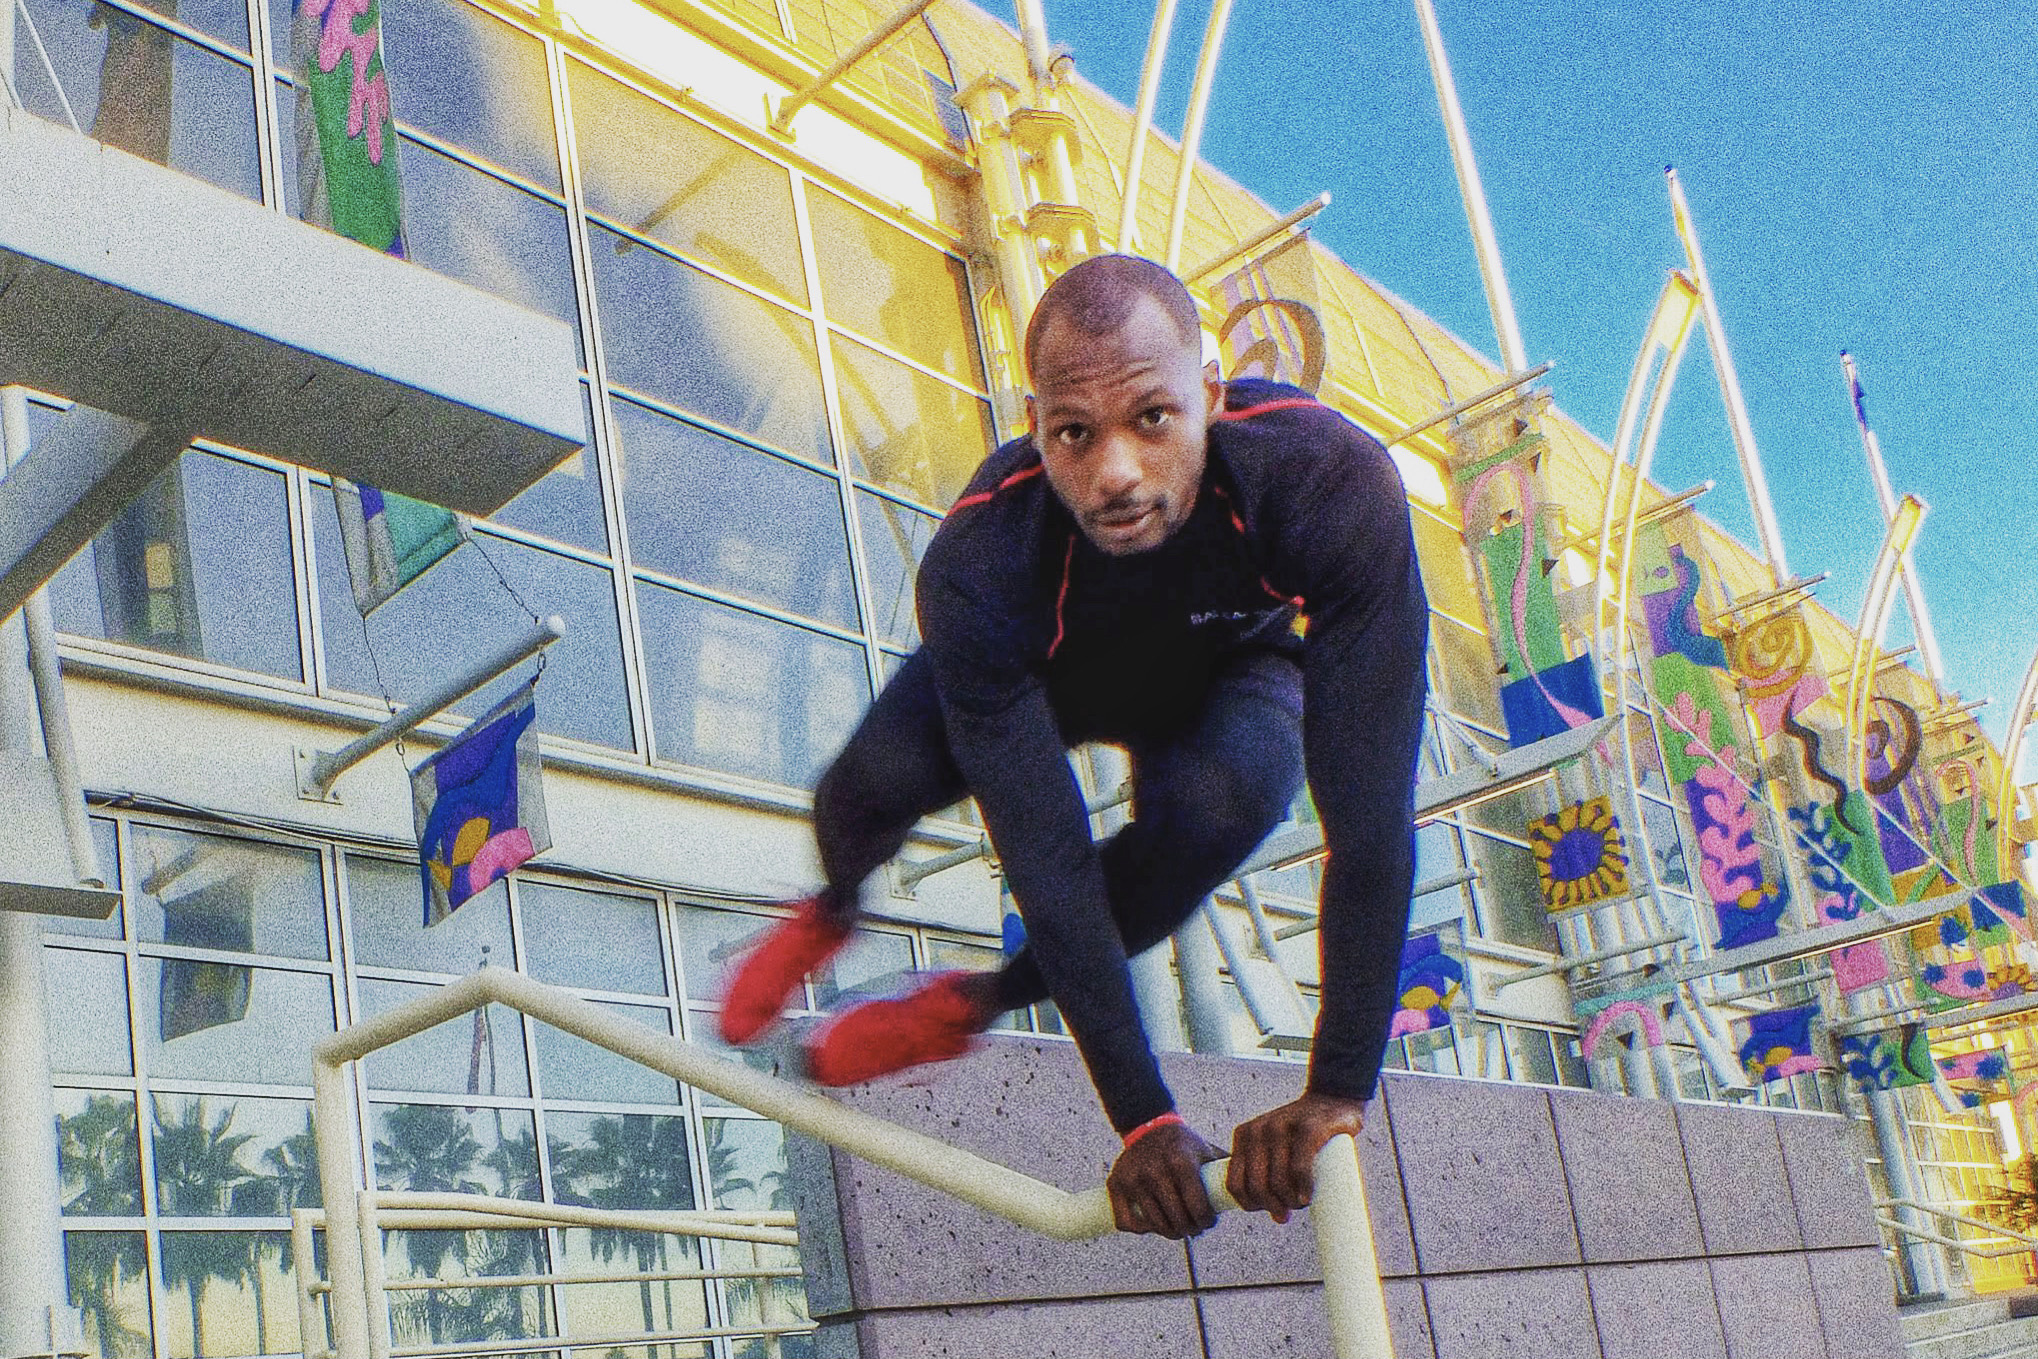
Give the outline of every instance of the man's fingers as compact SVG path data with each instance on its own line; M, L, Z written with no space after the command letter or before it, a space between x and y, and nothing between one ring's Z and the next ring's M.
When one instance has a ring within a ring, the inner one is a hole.
M1267 1147L1263 1119L1255 1119L1239 1127L1234 1135L1233 1158L1227 1174L1228 1185L1234 1198L1245 1211L1259 1211L1268 1206L1266 1194L1267 1178Z

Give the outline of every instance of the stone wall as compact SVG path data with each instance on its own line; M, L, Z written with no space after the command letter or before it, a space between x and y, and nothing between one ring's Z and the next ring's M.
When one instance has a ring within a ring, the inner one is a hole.
M1836 1116L1636 1100L1569 1090L1391 1073L1369 1114L1361 1152L1398 1359L1902 1359L1890 1276L1880 1253L1867 1182L1850 1125ZM1305 1213L1279 1227L1262 1215L1226 1214L1212 1231L1186 1244L1123 1234L1082 1244L1056 1243L798 1137L789 1152L819 1359L1244 1359L1330 1356L1313 1232ZM1038 1040L998 1039L976 1055L848 1092L847 1103L937 1136L1071 1191L1096 1187L1117 1150L1072 1047ZM1162 1062L1185 1118L1220 1146L1238 1122L1299 1092L1303 1070L1292 1064L1171 1055Z

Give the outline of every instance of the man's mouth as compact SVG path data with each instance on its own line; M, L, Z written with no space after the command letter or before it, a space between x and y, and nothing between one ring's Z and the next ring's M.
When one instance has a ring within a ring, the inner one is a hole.
M1139 506L1118 508L1096 514L1091 522L1102 531L1118 535L1143 527L1150 517L1159 512L1160 506L1158 501Z

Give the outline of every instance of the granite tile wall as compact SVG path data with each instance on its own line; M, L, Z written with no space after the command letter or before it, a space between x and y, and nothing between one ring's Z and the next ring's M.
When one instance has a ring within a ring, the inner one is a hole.
M1397 1359L1901 1359L1894 1303L1853 1128L1836 1116L1631 1100L1577 1091L1391 1073L1369 1113L1361 1153ZM819 1359L1060 1359L1064 1356L1170 1359L1331 1358L1312 1223L1304 1212L1285 1225L1236 1213L1187 1246L1144 1236L1073 1245L1048 1241L797 1136L789 1155ZM1037 1039L998 1038L968 1058L842 1093L846 1103L941 1137L1067 1190L1098 1185L1117 1147L1071 1046ZM1163 1067L1185 1119L1220 1146L1236 1124L1300 1090L1300 1065L1175 1055Z

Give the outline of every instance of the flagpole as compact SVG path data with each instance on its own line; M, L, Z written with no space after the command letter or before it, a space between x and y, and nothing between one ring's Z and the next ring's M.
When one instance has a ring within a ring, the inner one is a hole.
M1496 330L1502 366L1507 373L1519 373L1529 365L1490 214L1432 0L1414 0L1456 172L1472 232L1475 251Z
M1178 0L1158 0L1142 72L1127 159L1126 179L1121 205L1121 214L1114 246L1120 253L1133 253L1138 243L1137 211L1143 192L1143 164L1168 43Z
M1190 191L1193 183L1209 99L1233 0L1215 0L1208 19L1188 107L1171 207L1164 262L1170 270L1179 269Z
M1790 576L1785 560L1783 543L1755 438L1691 215L1680 181L1673 166L1665 166L1675 226L1686 251L1691 273L1699 292L1703 319L1733 438L1756 519L1756 527L1772 577L1772 586L1781 586Z
M1854 360L1844 349L1840 354L1866 457L1886 528L1896 514L1897 502L1879 446L1879 442L1868 421L1865 410L1865 397ZM1943 685L1945 676L1937 641L1911 555L1907 549L1900 562L1901 579L1919 653L1933 683Z

